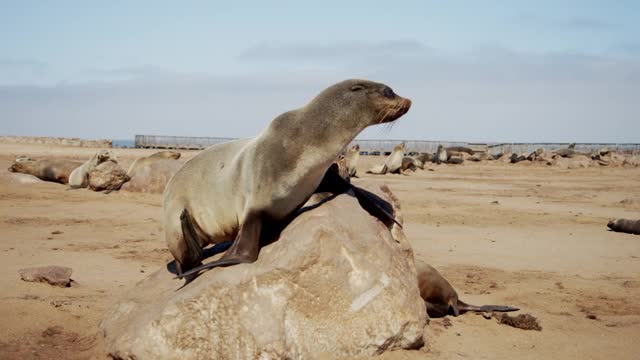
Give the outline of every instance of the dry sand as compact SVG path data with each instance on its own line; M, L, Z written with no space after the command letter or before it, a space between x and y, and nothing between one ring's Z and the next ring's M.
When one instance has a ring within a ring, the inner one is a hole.
M640 236L608 232L606 222L617 217L640 218L640 168L594 168L570 170L495 163L431 166L435 171L423 171L410 175L362 176L369 181L387 183L402 201L406 232L418 256L437 267L459 292L461 299L474 304L507 304L538 317L543 331L528 331L512 328L474 314L432 320L425 330L427 345L420 350L385 353L383 359L523 359L638 359L640 349ZM161 195L115 192L107 195L86 190L67 191L65 185L46 183L20 185L10 182L6 169L16 156L88 158L96 149L14 144L0 144L0 319L0 359L105 358L98 324L120 293L164 265L171 258L164 245L161 218ZM72 288L58 288L43 284L22 282L17 274L20 268L43 265L65 265L74 269ZM153 150L115 150L125 168L138 156L153 154ZM361 173L382 158L362 157ZM186 160L195 152L182 152Z

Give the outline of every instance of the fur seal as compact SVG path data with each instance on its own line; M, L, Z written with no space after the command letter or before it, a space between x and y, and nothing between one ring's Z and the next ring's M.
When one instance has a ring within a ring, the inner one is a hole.
M34 175L40 179L46 181L56 182L64 184L68 183L71 172L83 163L78 161L63 159L43 159L41 160L23 160L15 162L9 167L8 171Z
M553 152L557 155L561 157L565 157L572 158L576 153L575 149L576 145L575 143L571 143L567 148L559 149Z
M137 170L144 167L153 162L164 159L169 159L176 160L181 157L181 153L176 151L160 151L148 156L144 157L137 158L131 165L127 171L127 175L132 178Z
M612 231L628 233L638 235L640 235L640 220L618 219L614 219L616 220L609 221L607 225Z
M387 222L396 220L371 194L346 182L333 171L327 171L345 148L362 130L371 125L390 123L405 114L411 106L411 101L397 95L386 85L365 80L347 80L328 87L302 108L286 112L278 116L255 138L237 140L211 146L185 163L169 182L164 192L164 226L167 245L174 258L178 277L194 275L203 270L215 267L254 262L258 258L261 234L267 233L279 223L286 222L316 192L340 193L351 190L365 210ZM204 246L234 239L233 244L220 259L200 266Z
M473 155L475 154L474 150L473 150L470 148L462 146L449 146L451 147L447 147L446 150L448 152L461 152L466 153L469 155Z
M383 165L379 165L372 168L367 171L367 173L376 174L401 173L404 155L405 143L400 143L394 147L392 153L388 156Z
M435 163L439 164L444 163L446 163L449 157L447 151L444 147L443 145L438 145L435 155Z
M457 316L462 313L470 311L483 312L506 312L517 311L520 309L507 306L497 305L491 305L477 306L468 304L460 300L457 293L447 280L433 267L421 261L416 261L416 266L420 295L425 302L428 314L431 318L449 315Z
M427 163L428 162L432 162L434 158L433 154L429 153L422 153L418 155L415 158L423 163L423 165Z
M347 151L345 155L348 173L350 177L357 177L357 166L359 161L360 155L360 147L357 143Z
M99 151L92 157L80 166L72 171L69 177L69 181L68 182L71 188L83 188L88 186L89 182L88 176L90 172L94 170L98 165L103 163L106 161L111 161L117 164L117 160L115 156L110 150L103 149Z
M424 167L423 163L419 160L413 157L409 156L406 156L402 158L401 174L410 171L412 172L417 170L418 169L424 169Z

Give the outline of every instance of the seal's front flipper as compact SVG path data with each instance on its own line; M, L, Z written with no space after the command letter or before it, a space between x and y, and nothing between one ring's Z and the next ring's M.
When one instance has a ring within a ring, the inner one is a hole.
M335 194L340 194L352 190L358 201L363 209L373 216L378 218L384 223L388 225L394 222L402 228L402 225L394 218L392 206L387 202L373 193L357 187L343 179L338 172L338 166L334 163L326 172L320 184L315 192L329 192Z
M181 278L196 274L202 271L216 267L227 266L243 263L252 263L257 259L259 251L259 244L261 228L261 219L255 215L249 215L242 225L235 240L231 246L220 259L212 262L195 267L183 273L179 273L175 278Z
M362 208L368 212L373 216L377 218L388 226L393 222L397 224L401 229L403 225L394 218L392 206L387 202L376 195L364 189L352 185L351 189L356 197Z

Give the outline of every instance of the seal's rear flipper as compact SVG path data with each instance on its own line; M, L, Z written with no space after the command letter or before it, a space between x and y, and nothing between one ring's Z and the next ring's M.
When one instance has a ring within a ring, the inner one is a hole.
M187 250L187 257L182 264L177 263L178 272L178 276L181 276L182 271L191 269L201 263L203 254L203 250L198 239L197 234L190 215L188 211L184 208L180 216L182 231Z
M507 312L518 311L521 309L508 306L496 305L485 305L480 307L481 311L488 312Z
M508 306L498 305L488 305L478 306L467 304L459 300L458 301L458 308L460 312L474 311L475 312L507 312L518 311L521 309Z
M188 277L196 274L202 271L216 267L227 266L245 263L252 263L257 259L259 251L259 242L262 225L260 217L256 215L248 215L241 226L240 230L235 240L231 246L220 259L209 263L198 266L177 275L176 278ZM188 279L189 282L194 279Z

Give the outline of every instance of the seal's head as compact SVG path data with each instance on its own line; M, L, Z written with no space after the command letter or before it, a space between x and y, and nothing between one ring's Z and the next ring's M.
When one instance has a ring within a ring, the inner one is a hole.
M118 162L116 156L111 150L103 149L96 154L97 161L97 165L106 161L111 161L115 163L117 163Z
M398 95L387 85L366 80L352 79L343 81L327 88L317 96L311 104L322 104L325 111L329 108L344 121L348 123L363 130L366 126L392 122L408 112L411 105L411 101Z
M16 161L7 169L11 172L13 172L24 173L30 169L35 162L34 160L28 160L22 159L20 160L16 159Z

